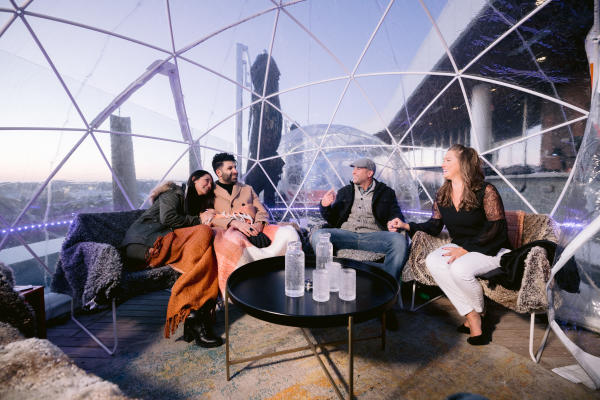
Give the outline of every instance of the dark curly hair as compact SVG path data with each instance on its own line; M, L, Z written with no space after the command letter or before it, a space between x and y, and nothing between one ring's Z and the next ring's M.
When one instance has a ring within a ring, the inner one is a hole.
M236 162L235 158L233 154L227 153L218 153L213 157L212 164L213 169L215 172L222 166L225 161L231 161L235 163Z
M482 162L476 150L470 147L467 147L460 144L454 144L448 150L456 153L460 166L460 171L464 186L462 198L459 209L463 208L468 211L479 206L475 192L483 187L484 177ZM443 207L450 207L452 204L452 184L450 180L446 180L438 192L438 204Z
M214 195L215 184L211 174L205 170L197 170L192 173L188 179L185 190L184 203L184 212L188 215L197 215L209 208L214 208L214 204L215 194ZM194 182L205 175L209 175L211 178L211 191L205 195L199 195L196 190Z

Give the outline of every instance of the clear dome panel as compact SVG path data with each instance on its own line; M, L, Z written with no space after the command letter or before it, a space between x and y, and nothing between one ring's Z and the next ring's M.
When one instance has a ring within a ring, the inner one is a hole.
M189 175L190 165L194 166L198 164L189 156L187 144L178 143L160 140L151 140L139 137L107 133L96 133L95 137L110 165L134 207L139 208L145 202L150 191L159 182L165 180L173 180L177 182L186 182ZM116 193L105 192L104 196L113 197L114 209L125 210L132 209L116 183Z
M588 234L584 229L596 224L600 213L600 139L597 129L600 117L600 103L596 92L576 163L573 168L571 182L557 205L553 218L561 224L561 234L559 240L559 246L555 259L559 260L564 249L570 245L579 244L580 246L555 277L555 281L552 287L552 301L551 306L556 311L556 319L573 323L600 333L600 289L600 268L597 261L600 254L600 233L592 231ZM591 349L586 347L585 343L577 343L584 351L591 353Z
M456 81L452 82L452 78L447 76L429 75L407 75L402 77L400 84L395 90L392 102L398 102L396 113L388 124L388 129L395 139L401 144L414 145L412 142L404 143L410 133L416 124L423 118L423 114L428 113L433 113L442 107L436 106L434 108L434 104L441 104L441 99L446 97L445 93L452 84L456 84ZM376 135L383 140L389 142L389 134L380 132ZM390 105L392 111L393 113L393 105Z
M210 131L211 135L219 137L226 141L227 145L219 148L233 148L235 141L235 121L238 90L242 97L244 110L240 112L242 120L241 127L247 128L250 98L250 92L246 89L185 61L179 61L178 66L183 94L185 101L185 109L191 130L198 133L193 135L194 139ZM243 139L247 142L247 136L243 135ZM206 93L214 93L208 97ZM178 134L181 139L180 129Z
M68 157L62 166L47 184L42 187L39 181L31 184L36 189L28 191L35 195L39 192L38 197L23 198L24 205L13 218L3 215L4 219L12 225L16 220L15 229L34 224L37 228L32 231L22 230L25 241L31 244L31 240L44 240L40 232L45 230L58 231L65 233L69 223L75 214L82 212L95 212L112 211L113 207L112 188L112 175L108 167L92 137L88 135L72 154ZM17 246L21 244L16 238L9 236L9 240L2 244L2 248ZM36 226L42 223L42 229ZM65 228L64 221L68 221ZM44 225L54 223L55 225ZM31 237L26 235L35 235Z
M279 85L281 91L312 83L350 75L350 71L336 57L336 49L325 48L312 33L309 28L300 22L298 13L303 14L309 10L304 7L295 6L286 8L284 12L280 13L272 50L272 56L281 75ZM255 92L262 93L263 88L254 87ZM250 61L254 64L255 58Z
M0 177L3 187L0 204L0 215L11 224L31 199L41 183L56 169L76 144L82 139L84 132L68 131L57 131L1 130L0 136L2 143L0 147L0 157L5 167L1 169ZM23 150L27 156L23 157Z
M583 132L583 125L573 125L568 123L577 119L581 120L585 115L581 112L555 101L516 89L499 85L494 85L474 79L463 79L471 110L471 114L475 124L479 149L485 152L508 140L514 140L540 130L546 131L560 125L567 124L567 128L557 136L561 142L561 153L565 159L570 158L570 162L562 169L567 170L574 160ZM543 168L554 170L544 164ZM471 133L471 140L475 139Z
M443 45L442 38L448 47L459 70L465 65L465 58L469 60L477 54L476 49L483 46L485 41L480 40L481 30L473 27L473 21L477 21L478 26L483 23L486 39L490 33L502 29L499 27L494 29L493 25L486 23L482 19L487 2L472 0L457 2L450 2L439 0L424 1L426 9L432 14L442 37L441 39L435 30L431 30L423 42L420 53L431 52L430 63L425 64L430 71L455 71ZM439 9L439 16L434 12Z
M165 3L161 0L150 0L141 2L136 0L127 0L116 3L108 3L91 0L35 0L27 8L28 12L49 16L93 27L143 42L169 51L171 47L168 19L165 10ZM85 38L73 36L69 43L78 42Z
M225 35L232 45L220 48L216 47L215 57L223 61L226 53L235 51L235 38L240 37L236 31L242 29L249 37L255 34L243 28L239 28L240 22L244 23L265 14L270 15L270 22L267 29L271 32L273 25L273 20L277 6L267 0L258 0L250 2L245 0L233 0L225 2L218 0L206 0L192 4L185 1L173 1L169 2L175 46L179 52L215 36ZM266 48L268 41L261 48Z
M593 13L588 2L575 2L567 4L560 2L551 2L534 15L516 30L511 33L485 54L464 70L466 74L484 77L505 82L535 91L549 96L567 101L585 109L589 107L587 100L591 94L587 59L584 47L584 39L593 21ZM588 96L580 96L583 90ZM564 62L568 62L568 68L565 68Z
M249 49L242 59L246 63L248 74L250 64L258 54L269 50L273 35L273 28L276 21L276 12L271 11L264 14L260 14L248 20L234 26L216 35L210 37L181 54L180 58L193 62L225 77L233 82L237 82L236 72L237 42ZM251 79L244 79L242 84L251 90ZM179 47L178 51L183 50Z
M394 2L376 32L357 69L357 74L364 74L397 71L404 71L425 72L430 71L440 58L445 54L445 50L439 38L432 29L432 24L422 6L417 2ZM439 15L445 2L437 1L429 9L434 18ZM382 16L386 9L386 5L381 2L374 2ZM445 71L454 72L451 66Z
M400 138L402 145L433 148L437 154L435 159L424 160L423 166L438 166L435 162L442 159L447 148L454 143L464 143L469 138L470 126L470 121L462 91L459 83L456 79L445 91L443 95L433 99L426 104L419 99L415 99L415 103L421 103L417 106L410 106L410 102L404 115L398 115L399 118L391 124L396 124L401 117L403 126L407 128ZM394 131L403 131L391 126ZM438 81L437 85L441 85L443 81Z
M0 10L0 33L5 29L7 24L15 19L14 14ZM8 1L4 2L5 1L0 1L0 8L5 7L10 7L10 4L5 4L9 2Z
M326 48L335 55L347 71L353 71L363 50L377 26L382 14L380 7L374 2L366 2L358 0L350 0L342 3L326 1L314 2L300 2L286 7L284 11L290 14L316 37L321 41ZM348 29L351 25L352 29Z
M368 133L368 137L374 133L384 131L386 127L384 122L376 107L371 95L361 86L354 81L350 81L348 86L343 94L343 98L337 107L332 122L333 124L352 127L362 132ZM331 146L328 135L323 142L323 146ZM380 139L374 137L374 143L380 142ZM339 140L335 139L334 142Z
M530 131L528 137L510 141L502 145L496 150L485 153L484 158L493 165L494 169L489 165L484 165L486 180L494 184L500 192L506 210L522 210L526 212L533 212L527 204L528 202L536 212L542 214L549 214L553 209L555 204L563 190L568 178L568 172L559 170L555 171L550 171L542 168L543 160L543 147L547 137L561 134L560 129L540 135ZM506 183L502 178L506 179L510 184ZM561 158L561 162L567 161Z
M502 0L485 2L479 1L465 1L448 3L436 21L442 36L448 45L454 60L459 70L464 68L484 50L509 29L537 7L536 1L522 2L517 5ZM433 68L437 70L453 69L449 58L445 57ZM429 0L424 3L430 9L447 2L437 0L435 1ZM477 20L475 24L470 23Z
M312 84L292 90L282 92L279 96L282 114L285 120L287 120L290 128L294 125L299 126L304 126L316 123L328 123L331 119L341 95L347 83L347 79L344 79ZM321 141L310 141L318 145ZM283 136L287 135L284 131Z
M0 120L3 126L14 126L25 127L40 126L64 128L85 128L85 124L59 81L21 21L14 22L0 39L0 84L3 94L0 98Z
M128 117L132 120L129 129L131 133L152 138L154 137L168 139L178 141L184 141L175 105L175 101L168 78L165 76L158 74L130 95L112 114L121 117ZM105 131L111 131L111 119L107 116L99 128ZM110 102L104 105L104 107L109 106ZM115 130L120 128L113 127Z
M65 81L69 90L82 111L87 121L91 122L113 99L141 76L151 64L167 57L165 53L134 43L90 30L39 18L29 18L30 23L48 55ZM156 108L156 100L165 96L147 95L138 97L139 104ZM167 82L166 76L155 76L149 84L140 89L148 91L147 87L160 78ZM126 53L128 62L123 62L123 57ZM78 54L75 59L72 54Z

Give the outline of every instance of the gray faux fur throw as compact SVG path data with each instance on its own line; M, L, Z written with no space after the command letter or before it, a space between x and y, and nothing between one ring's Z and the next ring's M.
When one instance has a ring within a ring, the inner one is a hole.
M168 266L129 273L124 267L120 252L118 249L127 229L141 214L144 210L134 210L122 212L80 214L76 216L70 227L62 247L51 286L53 291L70 295L73 299L75 306L90 310L110 303L111 299L138 294L147 291L162 289L173 284L178 274Z
M39 339L24 339L15 328L7 324L0 323L0 378L0 398L7 399L128 399L116 385L84 371L76 366L60 349L47 340Z
M24 335L28 337L34 336L36 332L36 324L33 310L13 289L14 284L13 271L9 268L0 262L0 322L5 322L15 327Z

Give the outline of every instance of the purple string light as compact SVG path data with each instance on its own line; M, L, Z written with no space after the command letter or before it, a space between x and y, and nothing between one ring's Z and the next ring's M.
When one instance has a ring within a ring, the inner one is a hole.
M6 234L15 232L30 231L48 228L49 227L53 227L58 226L67 225L71 224L72 220L64 220L62 221L57 221L44 223L32 224L25 225L11 228L3 229L0 232L2 234Z

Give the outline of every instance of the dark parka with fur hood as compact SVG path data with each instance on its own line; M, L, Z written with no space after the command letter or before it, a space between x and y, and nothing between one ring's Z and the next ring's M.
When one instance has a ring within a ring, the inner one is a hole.
M175 229L197 225L201 223L199 216L194 216L186 215L184 211L184 192L182 188L173 182L167 182L157 190L158 194L155 198L150 208L145 211L130 227L127 231L121 245L123 247L133 243L141 244L152 247L157 238L171 232Z

